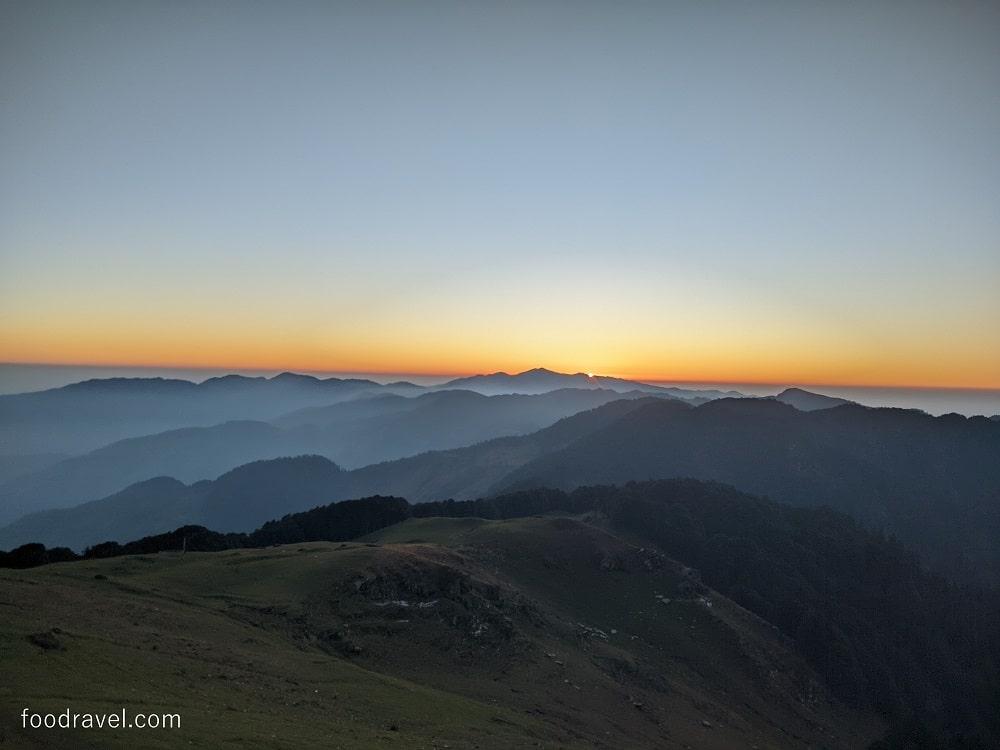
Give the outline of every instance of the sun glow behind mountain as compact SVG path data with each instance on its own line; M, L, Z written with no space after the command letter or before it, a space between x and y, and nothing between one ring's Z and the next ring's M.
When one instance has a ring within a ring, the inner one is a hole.
M645 5L488 5L457 12L407 5L307 6L292 14L270 5L244 9L234 20L210 7L96 3L84 7L6 4L0 19L0 120L4 166L0 179L0 361L445 374L524 370L538 365L661 380L1000 387L1000 258L995 196L1000 192L997 8L804 6L796 8Z

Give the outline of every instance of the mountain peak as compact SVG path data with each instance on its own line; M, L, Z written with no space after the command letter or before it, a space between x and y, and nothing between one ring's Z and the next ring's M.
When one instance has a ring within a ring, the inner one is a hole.
M236 374L227 374L227 375L211 377L201 382L198 386L204 388L227 387L235 385L244 385L257 384L265 382L266 378L259 376L253 377Z
M473 390L486 395L515 394L535 395L561 389L606 389L621 393L633 391L639 391L674 397L699 402L728 395L738 397L743 395L736 392L706 391L662 386L619 378L582 372L570 374L557 372L544 367L537 367L513 375L505 372L475 375L456 379L431 387L436 390L451 390L458 389Z
M773 397L773 399L789 405L801 411L816 411L856 403L846 399L819 394L796 387L790 387Z
M320 382L319 379L313 376L286 371L272 377L271 380L277 382L287 382L316 383Z

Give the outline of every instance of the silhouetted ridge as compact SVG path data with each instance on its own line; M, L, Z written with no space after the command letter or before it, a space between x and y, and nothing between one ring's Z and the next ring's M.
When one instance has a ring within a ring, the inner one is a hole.
M321 456L301 456L254 462L237 468L221 476L211 484L201 506L200 516L209 527L233 528L233 519L239 519L239 526L250 527L263 522L273 515L275 508L300 508L336 500L335 489L343 472L336 464Z
M846 399L822 395L798 388L791 387L774 396L774 400L788 404L802 411L809 411L825 409L847 404L854 403Z
M370 380L317 379L311 376L288 373L269 378L233 375L210 378L199 384L187 380L156 378L120 378L96 379L31 393L0 395L0 453L85 452L121 439L192 426L207 426L234 419L269 419L299 408L332 404L369 391L387 388Z
M115 377L102 379L91 379L63 386L38 393L52 393L71 394L77 392L165 393L186 393L198 387L194 382L180 379L171 379L160 377L142 378ZM34 394L17 394L21 395L36 395Z
M519 393L523 394L540 393L560 388L605 388L621 392L635 390L672 396L698 402L727 395L740 396L735 392L724 393L716 390L695 390L661 386L602 375L590 375L581 372L570 374L557 372L539 367L515 374L502 372L459 378L434 387L436 389L470 389L489 395L505 393Z
M646 404L626 416L558 450L547 452L513 470L497 485L496 491L544 485L569 490L577 486L686 476L709 481L718 481L795 505L828 505L851 515L874 528L884 528L918 549L935 568L958 580L969 578L994 583L1000 580L1000 428L996 421L958 416L933 417L919 410L871 408L851 403L805 413L773 399L718 399L691 409L676 409L665 403Z
M229 374L222 376L218 376L207 379L198 384L197 387L201 389L224 389L244 387L246 388L259 387L268 380L262 376L249 377L236 374Z

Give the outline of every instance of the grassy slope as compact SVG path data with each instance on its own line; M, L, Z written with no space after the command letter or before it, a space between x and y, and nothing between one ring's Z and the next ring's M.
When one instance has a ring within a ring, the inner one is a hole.
M831 700L813 672L796 656L773 627L709 589L685 593L692 580L684 568L648 546L638 546L581 519L535 517L505 521L433 518L413 519L370 536L373 541L402 544L426 542L453 547L474 555L483 565L499 571L550 616L551 621L569 626L560 639L546 641L549 649L577 671L578 683L597 692L594 700L583 703L583 711L622 713L635 702L642 702L641 720L629 722L632 729L648 720L658 729L641 737L655 746L730 747L864 747L876 726L869 718L853 715ZM586 636L582 626L602 630L609 638ZM709 734L702 721L713 724Z
M259 550L124 558L56 565L25 571L0 571L0 732L17 747L108 747L110 737L127 747L610 747L861 747L878 727L830 702L818 683L767 626L711 592L680 596L686 577L673 563L574 519L551 518L493 522L470 519L419 519L382 531L383 545L317 543ZM131 711L181 712L182 730L38 730L21 733L18 719L24 706L37 711L115 711L126 705ZM44 650L27 641L28 634L54 629L65 650ZM674 600L662 605L656 593Z
M4 734L31 747L107 747L109 735L130 747L272 747L277 748L430 747L436 742L459 746L504 747L518 744L531 737L556 737L529 717L371 671L345 657L309 643L309 637L290 624L270 624L269 612L292 610L323 577L354 566L357 549L321 545L219 554L162 555L59 565L24 572L2 571L0 633L5 678L0 697ZM130 711L180 712L183 721L181 731L19 731L19 715L24 706L36 711L115 711L126 705ZM43 651L27 641L24 635L57 627L66 651Z

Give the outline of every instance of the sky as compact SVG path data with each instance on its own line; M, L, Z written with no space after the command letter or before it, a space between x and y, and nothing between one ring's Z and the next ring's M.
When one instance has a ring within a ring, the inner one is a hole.
M389 2L0 1L0 361L158 367L455 374L544 367L661 380L1000 388L1000 4L984 2Z

